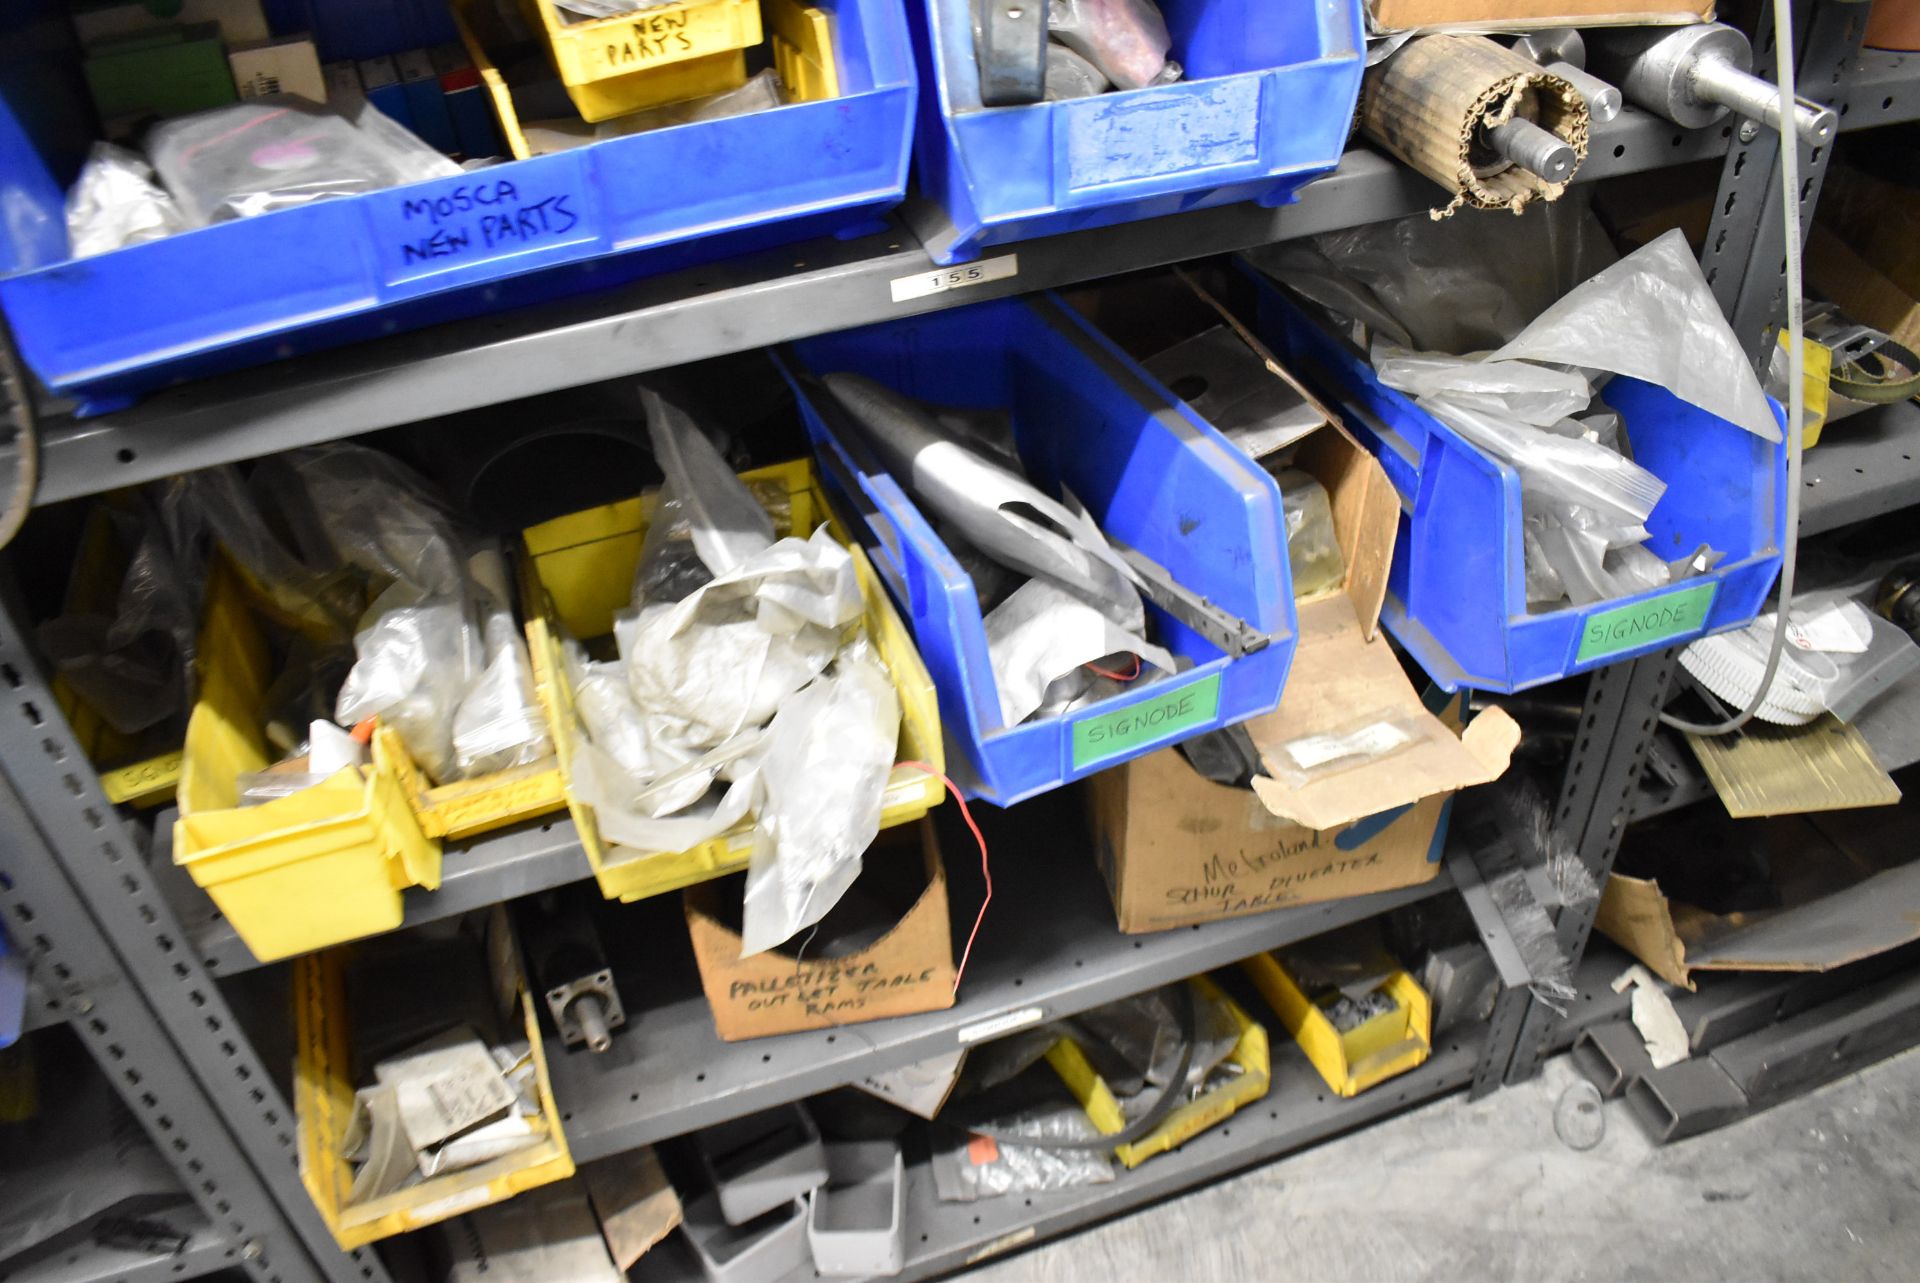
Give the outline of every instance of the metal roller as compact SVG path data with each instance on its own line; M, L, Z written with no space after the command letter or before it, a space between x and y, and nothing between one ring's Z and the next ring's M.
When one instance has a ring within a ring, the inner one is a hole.
M1551 183L1563 183L1570 180L1578 165L1578 157L1572 146L1556 135L1529 120L1517 117L1483 132L1485 140L1503 158Z
M1595 71L1620 86L1629 101L1688 129L1712 125L1730 111L1784 133L1778 86L1752 74L1752 49L1744 33L1722 24L1707 23L1675 28L1622 28L1591 31L1590 50ZM1800 99L1792 112L1792 127L1806 145L1826 145L1837 131L1837 115L1832 109Z
M1603 125L1618 117L1623 105L1623 95L1619 89L1586 71L1586 46L1580 32L1572 28L1557 28L1523 34L1515 40L1512 49L1572 85L1586 101L1592 122Z

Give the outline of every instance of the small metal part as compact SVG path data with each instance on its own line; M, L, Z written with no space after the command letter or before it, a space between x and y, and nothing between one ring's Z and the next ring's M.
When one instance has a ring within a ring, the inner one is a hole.
M1746 36L1736 29L1713 22L1674 28L1611 28L1592 31L1590 50L1594 70L1603 78L1619 85L1628 100L1686 128L1703 128L1721 119L1729 110L1780 131L1785 123L1780 112L1778 86L1752 74L1752 52ZM1832 109L1802 99L1796 104L1791 124L1805 144L1825 145L1837 129L1837 115Z
M975 0L973 11L975 46L981 101L984 106L1024 105L1041 101L1046 93L1048 0Z
M1572 146L1558 136L1529 120L1516 117L1484 131L1484 136L1491 149L1515 166L1533 173L1549 183L1565 183L1571 179L1578 165L1578 157Z
M1272 641L1270 636L1179 584L1163 566L1108 535L1109 541L1114 551L1139 578L1141 595L1230 655L1237 657L1260 651Z
M550 1011L566 1045L585 1045L590 1052L599 1053L611 1048L611 1030L624 1022L624 1012L610 972L601 971L548 990L545 996Z
M597 900L591 883L566 888L520 901L515 907L515 918L527 964L565 1046L583 1046L597 1054L611 1047L612 1031L625 1023L624 1008L592 919Z

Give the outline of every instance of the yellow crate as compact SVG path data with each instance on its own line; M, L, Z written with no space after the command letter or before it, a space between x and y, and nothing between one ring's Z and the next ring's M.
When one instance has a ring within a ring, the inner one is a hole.
M598 122L649 107L735 88L746 81L744 50L762 41L760 0L687 0L608 18L567 23L549 0L520 0L528 24L545 45L554 66L583 120Z
M530 1147L474 1167L436 1177L355 1206L347 1206L353 1169L343 1154L343 1142L352 1119L356 1084L351 1075L351 1014L345 1001L344 966L349 949L335 949L300 959L295 965L297 1059L295 1090L299 1162L303 1183L340 1247L349 1251L386 1237L417 1229L511 1197L516 1193L571 1176L575 1171L552 1090L538 1015L527 989L524 968L502 907L490 911L487 942L490 971L506 1023L523 1022L534 1062L538 1100L548 1136Z
M646 531L656 504L657 492L548 521L525 531L527 611L537 685L566 773L580 724L559 653L563 634L588 642L611 633L614 614L628 606ZM786 491L791 517L791 533L805 536L824 521L850 550L866 607L865 626L896 685L902 714L898 759L922 761L944 771L944 751L934 688L910 636L865 557L831 518L809 461L799 460L741 474L750 485L772 484ZM589 862L606 897L632 901L667 892L746 868L754 838L752 816L726 834L685 852L624 853L614 861L600 836L592 809L567 790L568 803ZM944 796L940 781L915 768L895 767L885 793L881 827L897 826L921 817Z
M375 768L392 772L397 778L425 836L432 838L461 839L558 810L566 803L558 757L470 779L435 786L411 758L396 731L384 725L376 730L372 747Z
M1382 987L1397 1005L1342 1035L1272 953L1245 959L1241 965L1325 1081L1339 1095L1347 1098L1424 1063L1430 1054L1431 1009L1427 994L1406 971L1395 971Z
M172 800L180 775L182 754L178 747L155 755L142 754L137 739L116 731L58 675L52 681L52 694L82 749L99 774L104 793L110 802L149 808ZM127 565L125 553L117 544L108 505L119 501L115 495L92 506L83 525L72 578L63 603L63 611L113 613Z
M837 97L840 93L832 16L822 9L787 0L766 0L765 13L772 31L771 42L775 69L792 101L821 101Z
M1113 1151L1130 1170L1154 1155L1172 1150L1203 1131L1231 1116L1240 1107L1266 1096L1270 1082L1270 1049L1266 1029L1251 1019L1206 976L1188 979L1196 1002L1224 1002L1240 1035L1229 1060L1242 1068L1240 1076L1175 1109L1149 1134ZM1045 1058L1074 1095L1102 1136L1122 1132L1127 1122L1113 1093L1072 1038L1062 1038L1050 1047Z

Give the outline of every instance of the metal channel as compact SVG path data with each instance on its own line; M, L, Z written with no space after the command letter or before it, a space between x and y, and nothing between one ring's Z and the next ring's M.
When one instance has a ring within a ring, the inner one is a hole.
M385 1267L369 1249L341 1254L298 1178L294 1115L145 866L137 843L105 796L19 629L16 608L0 602L0 761L11 784L12 831L21 835L8 854L27 869L7 895L18 895L25 875L43 898L56 894L50 875L65 870L68 930L78 931L85 916L98 925L78 958L34 963L35 972L67 1008L76 1009L68 986L78 981L98 988L78 995L94 1009L71 1022L97 1053L167 1150L199 1163L195 1188L212 1199L217 1225L259 1245L266 1264L252 1267L267 1282L326 1278L331 1283L390 1283ZM156 1069L172 1070L174 1093L165 1099L147 1085ZM121 1019L148 1014L122 1035L101 1006L110 994ZM198 1146L218 1147L231 1136L215 1160L193 1153ZM20 933L37 950L40 940L24 924ZM36 833L45 846L39 853L30 845Z

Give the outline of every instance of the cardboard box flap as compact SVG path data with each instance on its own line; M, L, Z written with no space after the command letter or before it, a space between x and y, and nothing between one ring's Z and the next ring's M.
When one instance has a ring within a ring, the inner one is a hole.
M1326 829L1414 803L1425 797L1491 781L1504 773L1521 734L1518 725L1501 709L1487 709L1458 735L1424 707L1388 645L1367 642L1351 601L1342 594L1304 605L1299 610L1300 644L1279 709L1245 724L1269 774L1253 780L1255 793L1272 814L1312 829ZM1372 764L1359 764L1290 784L1289 748L1308 737L1353 734L1358 717L1389 722L1411 739Z
M1670 904L1655 881L1615 873L1607 882L1596 918L1596 927L1611 940L1620 945L1663 980L1691 989L1695 988L1688 974L1686 950L1676 929Z

